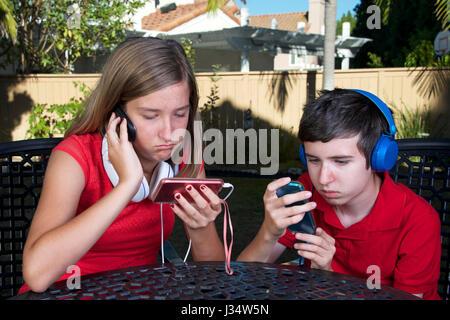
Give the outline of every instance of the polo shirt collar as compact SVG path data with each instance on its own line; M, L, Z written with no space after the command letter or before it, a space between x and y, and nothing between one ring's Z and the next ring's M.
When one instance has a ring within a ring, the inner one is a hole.
M316 191L314 195L314 200L317 204L316 210L323 212L324 222L339 231L334 235L338 238L342 238L354 240L367 240L369 231L380 231L394 229L400 227L402 216L400 213L404 205L406 197L405 193L398 187L390 177L387 171L382 173L384 177L381 188L373 208L369 214L363 219L357 223L347 228L343 227L333 207Z

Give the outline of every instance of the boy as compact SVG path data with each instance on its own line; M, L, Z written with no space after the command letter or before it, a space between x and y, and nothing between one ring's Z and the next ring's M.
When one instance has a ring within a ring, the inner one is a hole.
M376 103L364 93L351 90L337 89L324 93L315 101L305 106L299 129L298 137L301 142L308 172L299 178L306 191L277 198L275 191L289 182L289 178L278 179L269 184L264 195L265 219L256 237L238 257L240 261L274 262L287 247L294 247L311 267L367 278L372 275L373 270L379 270L381 284L389 285L416 295L424 299L441 299L437 293L437 285L440 269L440 221L437 212L422 198L403 185L394 182L389 176L388 171L396 160L396 152L389 149L391 160L388 168L380 169L373 163L377 161L372 155L379 139L386 139L386 131L395 134L395 127L389 109L380 101ZM305 212L312 211L317 226L316 235L292 234L286 227L302 220ZM303 199L310 199L307 204L286 208L285 206ZM385 111L381 111L380 104L384 105Z

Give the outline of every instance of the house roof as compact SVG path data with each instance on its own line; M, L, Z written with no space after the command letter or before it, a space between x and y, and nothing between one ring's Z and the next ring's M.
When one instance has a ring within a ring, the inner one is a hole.
M207 0L197 0L192 4L180 5L175 8L177 9L162 14L160 7L156 11L142 18L142 29L147 30L154 30L167 32L207 12ZM240 25L240 20L234 15L239 9L234 0L230 0L228 4L221 8L222 11L233 20Z
M303 12L295 12L280 14L273 14L261 15L249 16L249 25L254 27L269 28L271 27L271 22L274 17L277 21L278 25L277 29L281 30L292 31L297 32L297 22L305 22L306 26L304 31L307 32L310 26L308 23L307 14L309 13L305 11Z
M281 52L288 53L294 49L309 55L323 56L324 35L264 28L260 27L244 26L242 26L220 30L205 32L197 32L173 35L163 34L157 36L167 39L173 39L179 41L183 38L191 39L193 48L223 50L264 52L275 55ZM338 36L335 41L335 47L338 53L342 57L354 57L360 48L367 42L372 40L366 38L346 37Z

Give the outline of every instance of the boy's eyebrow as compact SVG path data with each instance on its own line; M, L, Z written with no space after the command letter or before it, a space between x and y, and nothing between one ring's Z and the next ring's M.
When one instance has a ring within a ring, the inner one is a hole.
M337 155L335 156L329 157L329 159L350 159L355 157L351 155ZM306 156L312 158L320 158L318 157L317 156L306 153L305 154Z
M160 109L156 109L149 107L140 106L136 108L139 110L153 112L157 112L162 110ZM191 106L187 105L185 105L180 107L179 107L175 109L175 111L179 111L183 109L189 108Z

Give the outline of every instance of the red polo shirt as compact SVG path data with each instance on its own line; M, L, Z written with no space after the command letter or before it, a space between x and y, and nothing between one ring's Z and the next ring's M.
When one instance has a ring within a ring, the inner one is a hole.
M313 214L316 224L335 239L336 251L331 264L333 271L366 279L373 275L373 270L368 272L368 267L372 265L380 266L381 276L381 284L389 285L413 294L424 293L423 299L441 299L437 293L437 284L440 273L441 244L440 235L440 222L439 215L429 203L402 184L394 182L389 176L388 172L384 172L383 183L374 206L370 213L363 219L357 223L347 228L343 227L333 208L318 192L314 192L313 199L317 204ZM278 240L282 245L292 248L296 240L291 232L287 230L286 234ZM304 174L298 179L304 186L306 190L312 190L312 183L308 174Z

